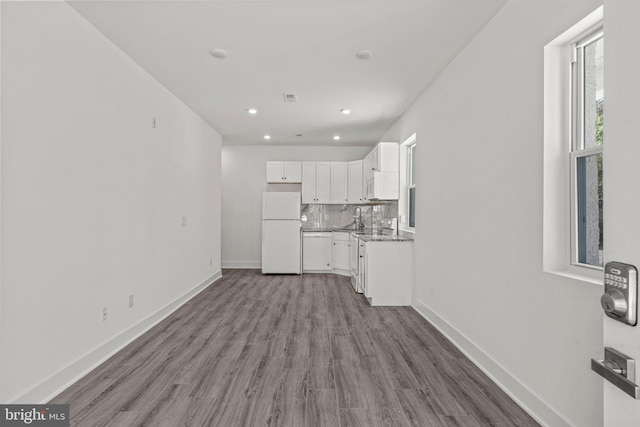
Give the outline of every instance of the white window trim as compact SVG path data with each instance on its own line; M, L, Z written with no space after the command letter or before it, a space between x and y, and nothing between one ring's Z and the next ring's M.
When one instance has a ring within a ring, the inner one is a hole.
M408 196L409 192L409 172L408 157L409 147L417 145L417 140L416 133L414 133L403 142L400 146L400 194L398 204L399 223L398 227L400 231L412 233L415 233L416 227L409 227L409 200Z
M543 271L565 277L576 279L588 284L603 286L602 269L589 266L572 264L572 223L571 219L572 199L575 193L572 189L572 122L570 113L572 104L571 93L571 50L567 48L571 43L592 33L597 26L602 25L604 8L601 6L585 18L544 47L544 134L543 211Z
M594 266L589 264L580 263L578 260L578 225L576 219L578 214L576 210L578 203L577 197L578 189L576 166L578 157L579 158L603 153L603 146L599 146L586 149L570 151L570 175L569 173L570 186L570 264L578 268L585 268L599 271L600 277L603 272L603 267Z

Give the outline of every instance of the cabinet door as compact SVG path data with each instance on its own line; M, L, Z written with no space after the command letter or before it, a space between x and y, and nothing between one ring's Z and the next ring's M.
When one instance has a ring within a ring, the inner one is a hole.
M331 199L331 194L330 185L331 177L330 162L316 162L316 203L330 203Z
M371 168L372 172L379 171L380 167L379 161L380 157L380 147L381 146L377 145L376 146L371 152L371 158L370 160L371 164Z
M367 183L373 179L373 174L375 167L373 160L374 156L374 151L371 151L365 158L363 162L363 197L365 200L369 198L369 193L367 187Z
M346 162L331 162L330 169L331 169L330 186L331 203L343 204L348 202L348 166Z
M377 149L378 154L377 165L376 167L378 171L391 172L399 172L399 144L394 142L382 142L378 144Z
M367 297L366 288L366 278L367 274L366 267L367 267L366 262L366 244L363 242L359 242L359 258L358 275L358 279L359 289L363 291L363 292Z
M284 179L285 175L284 174L284 162L276 161L267 161L266 164L266 175L267 183L281 183L285 182Z
M362 169L363 161L348 162L348 175L347 179L348 189L348 203L358 204L363 202L363 192Z
M302 194L301 196L303 204L309 204L318 203L316 196L316 162L302 162Z
M302 183L302 175L301 162L284 162L284 178L286 183Z
M333 257L332 268L346 271L350 271L349 260L349 241L338 241L334 240L333 245Z
M358 263L358 245L359 241L355 236L351 235L349 241L349 259L351 274L353 277L357 277Z

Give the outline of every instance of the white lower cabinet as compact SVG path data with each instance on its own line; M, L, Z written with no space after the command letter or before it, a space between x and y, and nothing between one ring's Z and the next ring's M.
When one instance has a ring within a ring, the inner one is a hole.
M367 242L345 232L303 232L303 273L333 273L351 277L351 281L356 291L364 294L371 306L411 306L413 283L413 241L371 241Z
M366 242L359 239L359 247L358 254L359 252L358 263L357 288L359 293L366 293L366 288L365 290L366 282L367 269L366 258Z
M361 293L360 289L358 287L358 270L359 256L358 258L359 250L358 246L359 244L359 239L353 234L351 233L349 243L349 258L351 278L351 282L353 287L355 291Z
M332 272L332 232L303 232L303 273L315 273L313 272L323 273Z
M364 294L367 299L372 306L410 306L413 284L413 241L387 242L377 242L373 241L360 244L360 262L359 277Z
M333 241L332 264L333 273L348 276L350 275L349 256L349 233L345 232L333 232Z

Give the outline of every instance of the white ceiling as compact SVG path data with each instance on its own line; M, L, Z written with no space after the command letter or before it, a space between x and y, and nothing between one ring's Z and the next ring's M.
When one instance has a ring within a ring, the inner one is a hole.
M230 0L226 1L71 1L67 2L153 76L222 134L224 144L371 145L394 123L439 73L493 16L507 0ZM214 47L228 51L228 58L218 60L208 53ZM373 59L363 61L354 57L359 50L373 50ZM297 95L297 103L285 103L282 96L284 92ZM258 115L250 116L246 111L250 106L259 109ZM354 109L350 116L340 114L341 107ZM273 138L268 142L263 140L263 134L270 134ZM333 141L333 135L341 135L340 141Z

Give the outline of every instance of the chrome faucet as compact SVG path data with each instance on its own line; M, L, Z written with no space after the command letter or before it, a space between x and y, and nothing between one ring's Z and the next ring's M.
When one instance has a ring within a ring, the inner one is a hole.
M364 224L362 223L361 214L361 209L360 207L356 207L353 214L354 222L356 226L356 227L361 229L364 228Z

